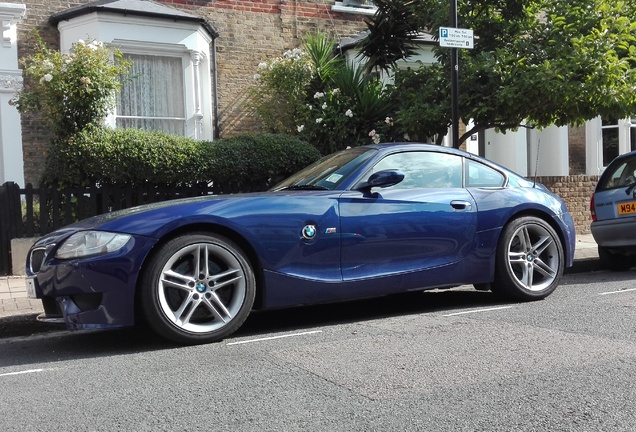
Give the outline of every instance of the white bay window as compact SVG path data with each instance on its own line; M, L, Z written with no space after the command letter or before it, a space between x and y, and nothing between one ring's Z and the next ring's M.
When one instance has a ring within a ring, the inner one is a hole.
M129 0L125 2L97 2L69 9L54 15L51 20L59 28L61 51L67 51L80 39L94 39L120 51L132 64L129 75L124 79L121 91L116 98L116 107L106 120L111 127L132 128L160 131L201 140L213 140L218 134L218 116L216 112L216 72L214 39L219 35L211 24L204 19L154 2L138 0Z

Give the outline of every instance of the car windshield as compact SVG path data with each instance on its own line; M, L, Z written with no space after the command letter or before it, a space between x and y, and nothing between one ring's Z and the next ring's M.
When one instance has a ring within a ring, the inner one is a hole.
M373 149L363 148L352 148L329 155L295 174L285 180L272 188L273 191L297 189L334 190L362 164L374 155L378 151Z

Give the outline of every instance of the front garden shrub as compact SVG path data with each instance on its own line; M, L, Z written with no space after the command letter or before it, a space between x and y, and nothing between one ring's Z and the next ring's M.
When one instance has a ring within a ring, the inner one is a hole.
M240 181L264 181L275 182L288 176L317 160L321 155L315 147L295 137L276 134L243 134L229 138L215 141L210 148L212 155L212 172L216 180L221 182Z
M20 61L24 68L25 83L23 88L19 89L12 101L20 113L37 113L48 125L55 139L66 139L90 124L99 124L114 106L115 95L121 86L121 78L127 74L131 63L123 60L122 52L112 47L108 47L96 40L85 41L81 40L73 44L70 53L65 53L47 48L41 37L36 34L36 52Z
M314 147L296 138L284 135L268 134L241 135L211 142L203 141L157 132L132 129L112 129L102 126L92 126L84 129L68 139L55 142L48 156L42 183L46 185L59 187L72 186L87 186L103 184L138 185L186 185L217 182L231 182L235 183L262 182L287 176L318 159L320 155Z

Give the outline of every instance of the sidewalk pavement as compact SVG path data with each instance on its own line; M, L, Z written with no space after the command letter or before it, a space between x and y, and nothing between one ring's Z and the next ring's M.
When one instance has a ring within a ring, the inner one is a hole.
M38 314L43 312L41 304L41 300L27 298L25 277L21 276L6 276L0 278L0 318L16 315L34 314ZM579 234L577 237L574 266L565 271L569 273L599 270L600 266L598 260L597 245L591 234Z

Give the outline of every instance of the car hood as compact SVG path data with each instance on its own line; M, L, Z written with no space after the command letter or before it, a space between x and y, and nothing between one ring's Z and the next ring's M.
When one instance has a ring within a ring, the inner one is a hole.
M285 212L288 204L294 201L303 200L307 207L311 207L311 200L307 201L307 197L320 198L334 198L340 195L343 191L279 191L197 197L180 199L148 204L98 215L72 224L57 231L73 232L92 229L146 236L155 238L159 238L166 232L184 225L189 225L199 223L216 223L231 227L239 228L241 219L253 215L260 217L274 217Z

